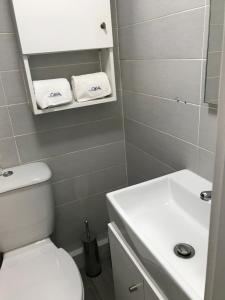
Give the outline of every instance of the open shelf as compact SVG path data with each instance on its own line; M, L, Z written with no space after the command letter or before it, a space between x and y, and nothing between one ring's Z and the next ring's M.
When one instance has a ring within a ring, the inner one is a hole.
M72 103L65 105L58 106L50 108L44 109L45 110L37 109L37 111L35 113L35 115L39 115L54 112L59 111L72 109L84 107L96 105L105 103L110 102L116 101L117 100L116 97L112 97L110 96L101 99L97 99L95 100L82 102L80 103L76 101L73 101Z
M52 107L52 108L43 109L43 110L38 107L35 95L33 84L32 76L29 63L29 56L23 54L23 59L27 81L30 93L32 107L33 109L33 113L36 115L44 114L59 111L78 108L84 107L101 104L109 102L117 101L116 89L115 76L114 63L113 48L108 48L106 49L100 49L99 52L100 69L107 74L109 79L112 91L111 95L104 98L82 102L78 102L74 100L72 103L65 105Z

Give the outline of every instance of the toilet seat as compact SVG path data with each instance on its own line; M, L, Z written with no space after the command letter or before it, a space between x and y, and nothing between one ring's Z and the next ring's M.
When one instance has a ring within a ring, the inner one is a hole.
M78 269L72 258L70 256L65 250L57 248L49 239L47 239L40 242L15 250L9 252L4 255L3 263L0 272L0 300L83 300L84 296L82 280Z

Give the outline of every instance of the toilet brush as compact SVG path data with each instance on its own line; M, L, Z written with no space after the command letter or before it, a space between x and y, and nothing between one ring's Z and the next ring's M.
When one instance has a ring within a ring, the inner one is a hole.
M97 240L95 236L92 232L90 232L88 219L84 221L85 228L85 232L84 236L82 240L83 244L85 261L85 271L87 276L92 277L96 277L96 276L100 275L101 271L102 271L101 267L101 263L100 261Z

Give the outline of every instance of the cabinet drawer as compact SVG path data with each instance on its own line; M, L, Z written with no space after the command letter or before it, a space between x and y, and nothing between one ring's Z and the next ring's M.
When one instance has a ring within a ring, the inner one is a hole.
M113 270L113 274L115 290L116 300L166 300L166 297L163 296L159 290L158 292L156 285L152 282L143 266L120 232L117 227L113 222L108 225L109 237L112 260Z
M113 232L113 228L109 227L109 234L111 254L113 267L113 274L116 300L127 300L131 299L136 300L144 300L144 281L142 276L130 257L120 243L120 242L115 235L115 232Z

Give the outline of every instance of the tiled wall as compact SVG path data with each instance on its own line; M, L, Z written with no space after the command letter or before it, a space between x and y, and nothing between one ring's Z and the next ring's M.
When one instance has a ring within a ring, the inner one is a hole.
M0 143L1 165L5 167L33 161L47 161L53 172L53 183L56 202L56 230L55 237L59 245L69 249L74 249L80 245L79 241L83 228L82 222L85 217L89 218L93 228L101 238L105 233L108 218L105 203L105 192L126 185L126 163L122 112L124 111L129 182L134 183L184 168L189 168L210 179L212 179L216 129L216 110L203 103L204 93L204 74L206 58L208 7L205 0L128 0L118 0L119 26L119 40L116 16L115 2L112 6L118 95L119 102L33 117L27 103L29 98L26 92L15 31L9 12L9 0L0 0ZM97 52L93 52L34 57L31 62L33 77L38 78L51 78L98 71L99 67ZM123 90L123 110L121 103L121 90ZM122 86L120 78L120 65L122 69ZM121 60L119 61L119 47Z
M1 166L6 167L36 161L46 161L53 171L53 182L56 204L56 230L55 237L58 244L68 249L74 249L80 245L79 241L83 228L83 219L88 217L92 227L100 237L106 233L106 225L108 218L105 203L105 192L126 185L125 153L120 90L121 86L119 73L117 27L115 3L112 4L114 34L115 36L116 52L117 82L119 101L102 105L49 114L41 116L33 116L27 103L29 98L26 92L15 31L10 14L9 4L11 0L0 0L0 144ZM34 57L31 62L33 76L37 79L60 77L65 76L69 78L72 74L80 74L92 72L99 70L98 56L96 51L90 52L70 53L66 54Z
M225 0L211 0L211 12L210 17L209 38L208 57L206 73L206 87L207 85L206 91L205 98L207 102L214 104L218 103L219 92L220 72L222 53L223 41L224 19L224 10Z
M204 96L205 68L207 47L208 25L209 2L204 0L189 0L185 1L175 0L171 1L167 0L118 0L119 34L125 121L125 127L129 181L130 184L162 175L179 169L188 168L212 180L213 173L216 127L216 110L203 103Z

